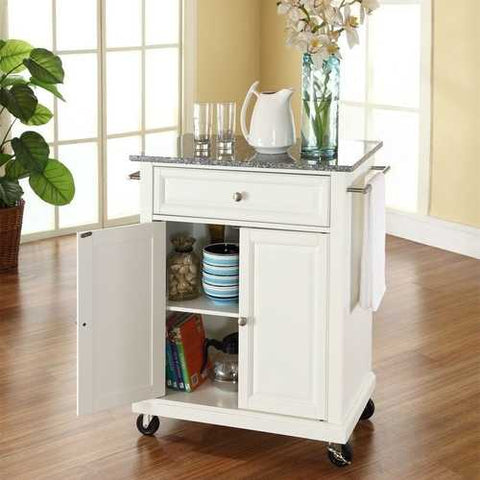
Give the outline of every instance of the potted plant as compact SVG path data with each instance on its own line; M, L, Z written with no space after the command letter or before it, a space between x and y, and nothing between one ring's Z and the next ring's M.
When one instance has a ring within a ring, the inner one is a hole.
M38 101L35 90L44 89L63 101L63 98L55 85L63 83L64 75L61 59L46 49L33 47L24 40L0 40L0 130L2 134L0 138L0 271L16 268L18 264L18 253L22 223L24 203L22 198L24 192L18 180L28 178L30 187L42 200L53 205L65 205L71 202L75 193L75 186L71 172L58 160L51 158L49 145L39 133L32 131L26 131L17 137L10 138L12 127L17 121L29 126L35 126L47 124L53 116L52 112Z

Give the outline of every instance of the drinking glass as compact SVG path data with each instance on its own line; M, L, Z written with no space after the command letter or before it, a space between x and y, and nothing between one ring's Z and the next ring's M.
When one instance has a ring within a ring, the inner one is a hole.
M216 107L217 115L217 145L219 150L231 150L235 141L236 117L236 102L228 102L226 103L218 103Z
M194 103L194 140L196 149L207 150L209 147L212 135L213 117L213 106L209 103Z

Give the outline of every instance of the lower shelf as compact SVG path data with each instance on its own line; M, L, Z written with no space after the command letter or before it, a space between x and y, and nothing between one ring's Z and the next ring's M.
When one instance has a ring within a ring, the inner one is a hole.
M192 404L231 409L238 409L238 393L224 390L219 388L211 381L207 381L194 391L189 393L167 389L166 396L159 400L166 402L177 402L185 404Z
M185 393L168 390L165 397L146 400L132 404L133 413L218 425L273 433L315 440L345 444L348 440L364 409L373 392L375 385L375 375L371 372L363 383L356 400L342 424L336 424L316 419L309 419L294 417L271 413L266 413L238 408L238 393L222 391L209 381L193 393Z

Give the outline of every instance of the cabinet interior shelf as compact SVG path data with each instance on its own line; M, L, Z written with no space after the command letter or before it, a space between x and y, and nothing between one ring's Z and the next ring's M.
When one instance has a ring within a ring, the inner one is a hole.
M235 391L230 391L221 389L214 385L212 381L208 380L196 390L190 393L182 392L169 389L166 390L166 396L157 400L157 402L162 403L178 402L184 404L193 404L220 408L237 409L238 407L238 393Z
M196 299L185 301L167 301L167 311L176 312L198 313L199 314L216 316L236 318L239 316L238 309L238 303L232 304L217 304L210 299L203 295Z

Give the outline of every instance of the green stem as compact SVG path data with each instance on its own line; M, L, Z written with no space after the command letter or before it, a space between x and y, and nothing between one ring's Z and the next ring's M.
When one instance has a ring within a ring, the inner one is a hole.
M23 62L22 62L3 75L2 76L0 82L0 83L18 68L23 65Z
M3 139L1 144L0 145L0 150L2 150L5 144L8 143L7 139L14 125L17 120L16 118L15 118L8 129Z

